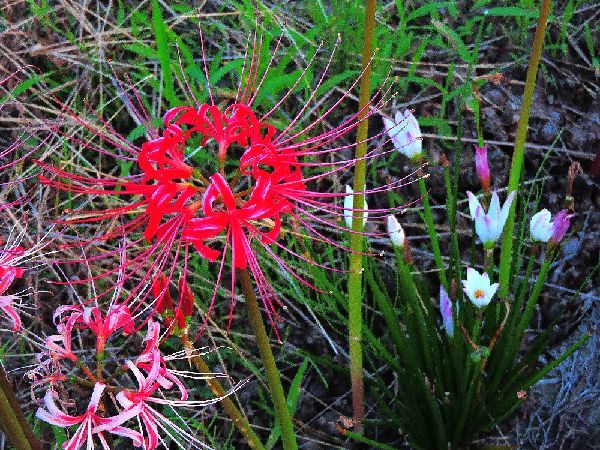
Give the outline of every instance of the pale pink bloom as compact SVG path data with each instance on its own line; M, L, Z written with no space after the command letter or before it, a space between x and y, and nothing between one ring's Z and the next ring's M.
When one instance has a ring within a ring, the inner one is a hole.
M530 232L533 239L537 241L546 242L550 242L557 244L563 239L570 225L570 219L572 216L568 214L568 210L565 209L556 214L554 221L551 221L551 214L547 209L543 209L535 214L530 221Z
M136 447L142 446L142 437L139 432L120 426L126 421L136 416L139 412L139 408L131 408L116 416L108 418L101 417L96 414L103 392L106 386L101 383L96 383L89 403L85 413L78 416L72 416L65 413L55 404L52 392L48 390L44 398L44 405L46 409L39 408L36 413L37 418L56 426L65 427L80 425L72 437L62 445L63 450L77 450L85 444L88 450L94 448L93 436L97 436L104 449L111 450L103 434L104 431L131 439Z
M400 111L396 111L394 121L383 117L384 126L395 147L399 152L412 159L419 157L422 153L422 134L417 120L411 111L407 109L403 113Z
M20 330L22 324L21 319L14 305L15 300L20 298L14 295L3 295L13 282L15 278L21 278L23 274L23 269L15 266L17 258L24 253L21 247L16 246L7 248L0 253L0 310L8 317L12 324L11 331L16 332Z
M508 196L504 204L501 209L497 192L493 192L489 208L486 213L474 194L468 191L467 192L469 203L469 208L471 217L475 222L475 227L476 233L479 238L486 247L493 247L500 236L502 232L508 216L510 208L516 194L516 191L511 192Z
M482 308L488 305L499 287L498 283L491 284L487 273L480 274L477 270L468 267L467 272L467 279L462 281L464 287L464 291L473 304L478 308Z
M479 178L484 191L488 194L490 187L490 171L488 161L488 154L487 150L488 146L486 143L483 147L476 147L475 161L476 169L477 174Z
M554 225L551 221L551 213L547 209L543 209L538 212L531 218L530 225L530 232L533 239L537 241L546 242L552 237Z

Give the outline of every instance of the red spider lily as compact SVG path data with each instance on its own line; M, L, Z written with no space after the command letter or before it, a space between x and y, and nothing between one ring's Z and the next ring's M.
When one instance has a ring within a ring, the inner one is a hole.
M136 118L146 124L149 140L139 148L128 142L103 120L104 134L63 105L63 109L101 141L101 146L86 145L83 140L61 133L76 143L108 155L137 163L135 176L94 178L42 164L48 173L39 180L60 189L78 193L122 198L130 201L126 205L109 209L78 212L78 217L65 219L69 224L93 223L118 217L123 223L93 239L105 241L140 231L150 244L119 269L126 271L117 284L97 297L121 285L143 269L145 273L125 301L148 296L150 292L142 293L144 286L154 285L155 309L161 312L172 308L178 326L183 325L192 302L171 307L172 299L164 286L160 290L154 280L164 272L167 286L173 275L178 257L183 256L183 271L181 278L185 281L190 247L209 261L221 260L208 313L212 310L227 260L231 261L231 304L233 308L236 270L249 269L253 274L259 293L272 321L277 297L262 268L257 249L275 260L278 265L308 287L315 288L300 276L287 260L287 256L315 263L279 242L283 222L301 226L313 234L316 240L350 251L331 232L354 232L343 225L344 207L338 203L347 195L343 192L320 192L310 188L333 175L348 171L359 161L367 161L395 151L382 149L390 140L385 131L368 138L366 142L383 141L360 159L346 159L343 155L357 144L346 144L342 139L355 131L359 123L377 113L387 104L390 88L381 88L365 108L332 126L327 124L336 109L357 86L358 80L328 109L316 119L308 122L307 110L325 79L333 54L310 97L285 128L281 131L267 121L293 92L297 83L265 115L259 116L253 107L266 75L259 77L261 45L255 39L249 64L242 72L235 101L223 109L215 101L209 84L210 102L172 108L163 116L164 130L161 134L152 126L135 90L139 110L133 108ZM214 142L217 148L214 159L218 167L193 167L186 153L192 139L198 139L203 152L209 152L209 143ZM405 178L355 194L375 194L404 186L409 182ZM370 209L370 221L385 223L386 216L403 207ZM139 239L111 251L107 255L123 254L144 243ZM326 130L311 136L311 132L323 124ZM387 233L363 232L367 236L385 236ZM180 292L180 303L190 298ZM135 102L129 98L128 103L131 110ZM116 269L97 276L114 274ZM138 309L131 306L132 315Z
M106 385L100 383L96 383L85 414L77 416L72 416L65 413L56 405L51 390L47 392L44 398L44 405L46 409L40 408L36 413L37 418L56 426L65 427L80 425L72 437L63 444L63 450L77 450L85 444L88 450L94 448L93 437L97 436L105 450L111 450L103 434L107 429L111 433L131 439L134 445L138 447L142 445L142 434L120 425L139 414L139 409L131 408L116 416L105 418L97 414L101 398Z
M195 302L195 298L193 293L187 284L185 278L181 277L179 284L179 293L180 299L176 307L169 291L169 281L164 274L160 274L154 281L151 288L152 295L155 301L155 311L164 317L164 324L170 334L175 326L177 331L186 330L187 324L187 319L192 316Z

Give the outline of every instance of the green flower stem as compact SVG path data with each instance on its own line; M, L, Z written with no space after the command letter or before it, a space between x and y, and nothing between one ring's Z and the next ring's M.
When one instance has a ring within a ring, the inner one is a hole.
M527 135L530 113L539 64L541 56L547 22L551 7L551 0L542 0L528 68L526 78L518 124L508 187L508 193L518 190L523 167L525 142ZM500 258L499 297L508 299L510 278L515 217L517 201L513 201L509 213L504 229Z
M424 213L424 219L428 232L434 256L434 260L437 268L440 281L443 286L444 286L447 291L449 288L447 281L445 267L442 258L437 231L436 232L429 201L427 189L424 178L420 178L418 182L419 190L423 199Z
M348 288L349 292L349 349L353 412L353 423L355 432L361 433L364 414L364 392L362 350L362 277L363 267L362 252L364 244L364 238L360 233L363 227L362 212L354 211L352 226L353 232L350 237L349 276ZM353 189L355 193L364 191L366 176L366 161L363 159L367 151L368 121L365 117L368 112L366 106L370 100L371 60L373 49L373 41L375 26L375 20L376 0L367 0L366 7L363 42L362 65L364 72L360 82L359 102L360 120L357 131L357 143L355 151L355 156L358 160L355 166ZM354 194L353 209L363 209L364 201L364 194Z
M254 450L264 450L262 443L250 426L248 422L236 406L234 402L228 397L226 391L216 378L209 378L206 381L214 395L218 398L223 409L236 427L242 434L249 447ZM180 339L185 349L190 351L190 359L200 374L208 374L212 373L209 367L201 356L197 352L194 347L187 334L181 334Z
M546 259L542 265L541 269L535 284L525 306L525 309L522 316L515 333L513 334L511 346L509 348L509 355L514 354L518 351L518 347L522 340L525 330L531 321L535 307L547 279L554 257L554 249L551 249L546 255Z
M8 438L16 450L41 450L41 444L35 436L26 420L4 371L0 365L0 425Z
M238 269L237 273L246 302L250 322L256 338L268 383L277 418L281 428L281 434L284 450L294 450L298 449L291 416L288 407L279 372L277 368L274 356L271 349L269 340L260 311L257 299L252 284L251 278L247 269Z

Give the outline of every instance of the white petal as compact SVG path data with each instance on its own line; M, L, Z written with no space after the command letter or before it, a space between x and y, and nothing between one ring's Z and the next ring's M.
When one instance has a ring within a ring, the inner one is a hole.
M513 191L508 195L500 213L499 222L499 226L501 232L502 230L508 217L511 205L514 199L517 192Z
M480 206L479 201L471 191L467 191L467 196L469 200L469 212L471 215L471 219L475 220L475 216L477 209L478 206Z
M353 212L352 213L353 203L353 190L350 186L346 185L346 194L351 194L344 197L344 217L346 224L348 228L352 228L352 224Z
M96 383L88 406L88 411L95 412L97 409L103 392L106 386L105 384L101 383Z
M498 221L500 218L500 203L499 198L496 191L495 190L492 194L491 202L488 211L487 215L491 217L494 221Z
M391 120L385 117L382 117L385 129L390 135L390 137L393 137L394 132L393 134L391 131L396 131L398 130L393 130L396 124Z

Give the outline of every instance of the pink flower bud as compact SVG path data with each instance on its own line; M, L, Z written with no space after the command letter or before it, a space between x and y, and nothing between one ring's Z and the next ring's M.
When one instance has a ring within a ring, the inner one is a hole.
M550 242L557 244L562 240L570 226L570 219L572 216L568 214L568 210L564 209L557 213L554 220L553 225L553 232Z
M476 147L475 163L476 167L476 171L479 178L484 191L488 193L490 189L490 171L488 163L487 144L482 147Z
M442 285L440 287L440 305L439 305L444 327L449 337L453 337L454 325L453 316L453 312L452 303L446 291Z

